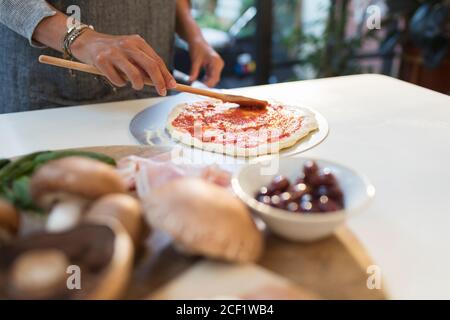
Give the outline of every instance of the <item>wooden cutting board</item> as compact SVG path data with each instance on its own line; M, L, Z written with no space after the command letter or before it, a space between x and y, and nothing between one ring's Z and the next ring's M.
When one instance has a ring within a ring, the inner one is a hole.
M319 297L325 299L386 299L386 293L381 290L369 290L366 285L369 274L365 271L372 263L369 256L356 238L346 227L341 227L332 237L313 243L300 243L290 242L268 233L266 240L266 250L257 265L237 266L208 262L202 259L183 256L174 249L167 235L157 231L152 233L144 247L139 253L129 290L126 294L125 298L161 298L174 299L182 297L191 298L229 295L250 296L260 288L282 288L289 288L288 292L298 297ZM145 146L111 146L107 147L82 148L86 150L104 153L116 159L129 155L150 156L170 150L166 148Z
M153 293L147 298L156 300L209 299L244 299L257 300L261 299L266 300L270 299L281 300L287 299L292 300L319 299L318 296L294 284L290 281L260 266L254 264L238 265L204 260L197 263L175 279Z

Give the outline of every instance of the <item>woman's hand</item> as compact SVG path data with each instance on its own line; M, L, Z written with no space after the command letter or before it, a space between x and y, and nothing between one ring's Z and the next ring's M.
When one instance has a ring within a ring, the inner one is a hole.
M199 74L202 67L205 71L205 77L201 80L211 88L219 82L224 63L221 57L217 53L205 40L199 27L191 14L190 1L188 0L176 0L176 30L179 36L188 43L189 47L191 62L190 81L197 80Z
M205 70L205 76L202 80L208 87L213 87L219 82L222 70L224 66L224 62L217 52L202 39L197 41L193 41L189 43L189 47L191 62L190 81L198 80L197 79L202 68Z
M163 61L143 38L138 35L120 36L115 36L103 34L91 30L87 30L77 39L73 43L71 49L74 56L79 60L97 67L113 84L119 87L125 86L128 78L132 82L132 87L136 90L140 90L143 88L145 79L151 79L158 93L164 97L167 93L167 89L175 88L176 82Z

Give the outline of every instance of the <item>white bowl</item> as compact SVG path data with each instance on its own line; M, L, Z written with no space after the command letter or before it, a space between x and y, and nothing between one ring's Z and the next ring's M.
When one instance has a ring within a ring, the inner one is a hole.
M350 216L362 211L368 204L375 194L375 188L366 177L346 167L333 162L317 159L293 157L285 158L271 157L244 166L233 176L232 187L237 196L261 217L271 231L280 236L293 241L313 241L332 235L337 226L341 224ZM303 169L303 165L308 160L314 160L321 168L328 167L335 176L343 192L345 209L327 213L314 213L310 214L292 213L282 209L275 208L257 201L254 197L260 188L269 184L275 176L280 175L286 176L292 182L299 176Z

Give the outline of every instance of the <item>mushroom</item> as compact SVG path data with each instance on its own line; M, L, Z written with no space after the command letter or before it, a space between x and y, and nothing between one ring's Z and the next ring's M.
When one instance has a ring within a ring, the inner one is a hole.
M31 250L19 256L14 262L11 271L9 284L10 288L10 295L15 298L24 299L41 299L61 293L66 288L66 271L70 263L66 255L62 251L54 249L40 249L36 250Z
M125 192L126 190L124 183L114 167L93 159L74 156L51 161L41 167L33 174L30 186L32 199L42 208L51 211L48 217L47 224L47 230L52 231L62 231L71 228L80 220L82 212L89 203L107 194Z
M257 260L263 249L263 236L256 226L246 206L241 202L228 190L198 178L179 178L167 183L160 187L155 189L151 196L143 200L145 205L147 219L151 226L166 232L171 236L177 246L187 253L235 262L248 262Z
M19 213L17 211L10 203L5 200L0 199L0 244L9 242L18 232L20 221Z
M86 219L95 219L99 220L112 218L120 222L125 229L127 231L136 247L144 237L144 236L148 230L145 230L146 225L143 216L142 209L139 202L132 196L125 194L110 194L101 198L94 203L85 214Z
M4 275L0 285L0 298L27 299L115 299L122 296L130 278L132 270L134 255L134 248L130 237L121 224L114 220L110 220L106 223L99 224L91 222L79 224L70 230L58 233L42 232L27 236L5 246L0 257L0 274ZM74 277L79 277L78 285Z

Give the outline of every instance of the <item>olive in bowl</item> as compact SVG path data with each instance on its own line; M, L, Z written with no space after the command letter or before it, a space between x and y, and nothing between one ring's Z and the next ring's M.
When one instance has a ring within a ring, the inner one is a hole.
M328 167L320 168L315 161L311 160L304 163L303 167L298 176L291 180L283 175L276 175L269 184L260 188L255 195L255 199L272 207L286 210L293 213L302 213L304 214L325 213L337 211L344 209L344 195L335 176Z
M262 218L270 230L280 236L295 241L314 241L328 236L351 215L361 211L370 201L374 197L375 189L365 176L359 174L353 170L334 162L323 160L316 160L294 157L296 158L268 158L243 166L234 176L232 180L232 187L237 196Z

